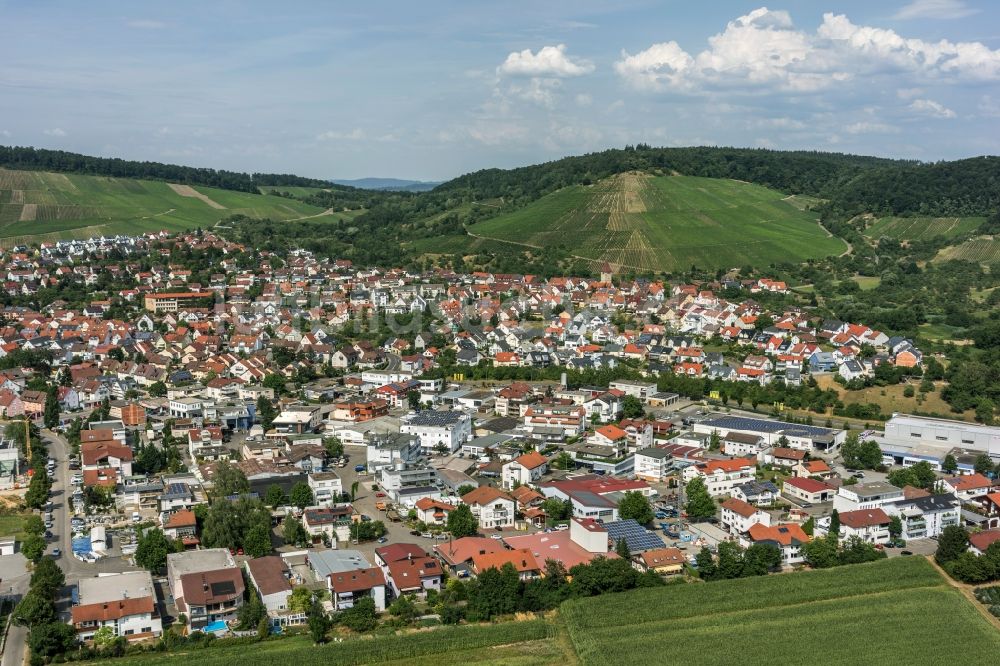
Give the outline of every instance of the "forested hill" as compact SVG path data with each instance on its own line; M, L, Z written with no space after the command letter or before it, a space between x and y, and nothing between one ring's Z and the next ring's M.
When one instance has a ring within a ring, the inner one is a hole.
M861 213L942 215L946 216L989 215L1000 206L1000 157L981 157L949 162L928 163L835 153L706 147L684 148L656 148L641 145L631 148L609 150L510 170L488 169L470 173L443 184L434 191L462 193L473 199L504 198L505 205L517 207L568 185L589 184L613 174L637 170L746 181L791 194L806 194L829 200L827 212L840 216L849 216Z
M900 168L915 163L898 160L835 153L779 151L760 149L700 147L686 148L654 148L640 144L634 148L616 149L566 158L541 164L507 170L487 169L461 176L438 187L437 191L467 191L482 199L502 197L515 205L523 200L532 200L563 187L576 184L588 184L614 174L635 170L659 170L667 174L676 174L747 181L792 194L807 194L828 199L840 188L862 174L880 167Z
M10 169L57 172L153 180L160 180L189 185L200 185L257 194L261 186L329 187L330 182L287 174L251 174L206 168L201 168L146 161L137 161L89 156L65 151L18 147L0 146L0 166Z

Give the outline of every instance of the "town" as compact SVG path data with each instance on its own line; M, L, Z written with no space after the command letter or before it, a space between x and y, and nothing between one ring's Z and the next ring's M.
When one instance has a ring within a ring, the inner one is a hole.
M1000 576L993 564L1000 539L1000 429L976 423L899 413L882 420L818 387L817 378L852 387L877 379L922 385L945 360L863 324L819 319L805 306L767 307L789 291L780 280L733 274L699 284L617 279L608 266L599 279L363 267L296 249L283 256L240 246L211 231L183 234L153 233L15 247L0 254L5 306L0 334L0 415L6 422L0 453L5 524L17 525L0 544L0 577L9 599L19 599L5 649L48 658L79 650L106 656L165 642L169 636L265 636L308 631L322 643L333 623L361 633L387 622L462 623L497 619L522 606L499 588L509 578L536 592L535 611L586 585L590 594L683 581L713 580L931 554L957 579L980 583Z

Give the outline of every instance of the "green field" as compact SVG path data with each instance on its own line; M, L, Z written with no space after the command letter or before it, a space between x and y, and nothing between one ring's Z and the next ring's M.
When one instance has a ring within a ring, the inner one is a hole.
M696 585L679 585L567 602L561 608L581 664L611 664L627 653L629 664L844 664L872 663L901 665L950 663L958 653L963 664L993 664L1000 645L1000 633L981 616L969 601L947 584L924 558L910 557L820 571Z
M17 536L21 534L24 522L24 515L18 514L5 514L0 516L0 537Z
M1000 261L1000 238L992 236L980 236L968 240L960 244L942 248L935 257L934 261L958 260L983 263L989 264Z
M883 237L888 237L900 240L922 240L940 236L951 238L967 233L976 229L986 220L982 217L948 218L916 217L883 217L871 224L864 232L865 237L876 239Z
M258 195L206 187L172 186L165 182L32 171L0 170L0 244L8 247L15 244L69 238L83 238L102 234L131 233L165 230L172 231L210 227L230 215L241 214L249 217L285 220L316 216L331 220L351 216L341 213L325 215L323 209L299 201L271 195Z
M330 191L326 188L297 186L264 186L259 188L263 194L270 194L278 192L289 194L294 197L303 198L322 191Z
M729 180L680 176L654 177L637 173L624 173L606 179L592 186L571 186L548 195L524 208L475 225L468 230L475 235L533 246L563 246L568 254L621 268L643 270L688 270L692 264L705 268L726 268L747 265L766 266L779 261L798 261L841 253L847 248L843 241L829 236L817 223L815 216L789 203L781 193L752 184Z

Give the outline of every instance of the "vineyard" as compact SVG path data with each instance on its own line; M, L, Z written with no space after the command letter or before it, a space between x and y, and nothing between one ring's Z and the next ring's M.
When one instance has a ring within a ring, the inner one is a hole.
M876 240L882 237L888 237L900 240L924 240L940 236L951 238L967 233L976 229L986 220L982 217L948 218L913 217L883 217L873 222L864 232L865 236Z
M16 244L120 233L140 233L164 229L170 231L212 226L221 219L238 213L250 217L283 220L323 214L323 210L299 201L271 195L261 195L204 187L190 188L194 196L184 196L163 182L121 178L0 169L0 246L9 247ZM216 203L210 206L204 199Z
M532 246L561 248L568 255L625 270L672 271L691 267L724 268L747 265L766 266L779 261L813 259L845 251L845 243L826 234L801 202L792 203L776 191L747 183L726 180L680 176L658 177L632 172L615 175L590 186L572 186L551 194L519 210L479 223L468 230L474 235Z
M936 255L934 261L960 260L988 264L1000 262L1000 238L993 236L980 236L969 240L962 243L944 248Z
M831 664L877 663L882 664L946 663L960 652L963 664L988 664L994 662L994 651L1000 648L1000 635L957 590L950 588L925 559L913 557L796 574L634 591L623 595L569 601L561 609L582 664L613 664L619 655L628 654L630 664L662 664L667 654L671 663L730 664L818 663ZM933 618L934 631L917 631L918 618ZM975 650L962 649L975 644Z

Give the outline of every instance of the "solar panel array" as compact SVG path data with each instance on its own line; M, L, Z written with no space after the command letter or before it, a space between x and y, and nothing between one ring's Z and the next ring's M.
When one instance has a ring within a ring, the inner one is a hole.
M716 427L726 430L737 430L776 433L784 431L794 431L813 436L829 435L833 433L832 429L814 426L736 416L726 416L703 421L702 425Z
M604 523L603 527L607 530L609 538L616 544L623 538L626 542L630 552L636 553L665 547L665 544L659 536L648 531L633 519Z

